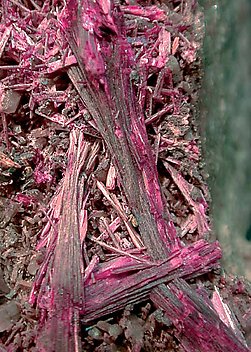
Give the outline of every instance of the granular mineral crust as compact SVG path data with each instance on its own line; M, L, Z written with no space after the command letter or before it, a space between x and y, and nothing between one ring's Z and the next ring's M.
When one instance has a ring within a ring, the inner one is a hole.
M4 0L1 7L0 74L0 111L2 120L0 154L0 234L1 238L0 299L0 351L15 351L73 352L82 351L248 351L251 310L250 300L251 290L246 280L226 275L220 265L221 251L219 243L212 239L208 204L209 197L205 178L197 128L199 123L197 106L202 70L200 52L204 31L203 13L196 1L132 2L89 1L24 1Z

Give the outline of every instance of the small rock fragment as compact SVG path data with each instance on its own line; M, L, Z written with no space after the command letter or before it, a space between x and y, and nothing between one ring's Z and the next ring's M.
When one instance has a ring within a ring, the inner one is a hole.
M3 275L3 272L1 268L0 269L0 294L2 293L7 294L10 290L6 283L5 282Z
M158 309L152 314L157 322L165 325L169 327L170 325L171 327L172 323L168 317L164 315L164 312L160 309Z
M14 301L10 301L0 306L0 333L9 329L19 320L20 316L20 308L18 304Z
M108 334L113 338L114 342L123 332L122 328L117 324L113 324L112 326L111 324L108 330Z
M97 327L101 330L106 331L104 332L108 332L109 328L110 328L111 324L110 325L107 321L103 321L101 320L97 322Z
M15 113L19 105L21 98L21 94L18 92L11 90L5 90L1 89L2 92L0 100L0 112L3 113L10 114Z
M88 334L92 339L97 340L102 340L103 336L102 332L96 327L92 327L88 332Z
M181 72L179 63L175 56L171 55L170 55L168 59L167 65L166 65L171 71L173 76L173 80L175 84L176 83L180 82L182 75L181 77Z
M43 258L44 257L40 254L42 253L37 253L33 255L27 268L28 272L32 275L35 275L40 266L41 262Z

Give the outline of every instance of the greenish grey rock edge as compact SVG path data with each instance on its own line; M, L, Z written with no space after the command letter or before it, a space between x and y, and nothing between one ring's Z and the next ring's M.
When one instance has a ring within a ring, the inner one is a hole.
M240 275L247 274L246 262L243 257L251 250L251 244L244 239L251 222L251 141L251 42L250 38L251 28L251 2L247 0L218 0L213 1L207 0L198 1L204 8L206 28L204 43L204 66L205 72L200 102L201 119L200 124L205 159L209 176L209 184L212 200L211 208L214 232L222 244L223 254L223 266L228 271Z

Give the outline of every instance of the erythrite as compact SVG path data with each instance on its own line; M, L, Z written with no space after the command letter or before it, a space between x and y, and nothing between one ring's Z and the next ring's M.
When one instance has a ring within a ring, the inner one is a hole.
M195 1L171 1L157 5L140 1L136 3L82 0L70 0L63 4L53 1L51 13L49 3L36 5L32 11L13 0L9 13L4 13L7 22L0 29L3 36L0 45L0 55L9 41L10 61L18 64L5 66L5 70L14 70L21 77L18 83L11 74L8 79L8 90L4 85L1 107L6 145L8 140L7 114L15 112L25 91L30 93L25 107L30 109L30 120L37 128L30 134L34 151L30 160L34 168L32 175L34 184L44 190L55 189L55 193L47 207L39 205L47 220L36 249L44 251L44 259L37 273L30 296L30 302L40 310L40 317L36 345L39 351L54 352L76 352L82 349L79 331L80 321L85 324L123 309L129 304L139 303L150 299L164 314L174 326L174 334L183 351L248 351L245 341L226 305L222 301L219 291L215 289L211 300L198 277L220 268L221 251L218 242L207 242L210 233L206 187L199 172L200 154L193 113L197 90L195 78L189 78L189 74L198 64L197 50L201 44L203 19ZM38 199L20 192L14 198L21 206L30 207ZM64 145L56 142L60 133L69 133L68 154ZM1 164L20 166L1 153ZM44 139L51 139L51 147L43 149ZM7 105L7 94L14 96L13 104ZM55 172L57 163L61 166L61 179ZM44 121L38 127L35 117ZM142 339L134 349L140 351ZM64 79L57 79L60 72ZM51 128L57 131L51 136ZM57 151L51 156L53 147Z

